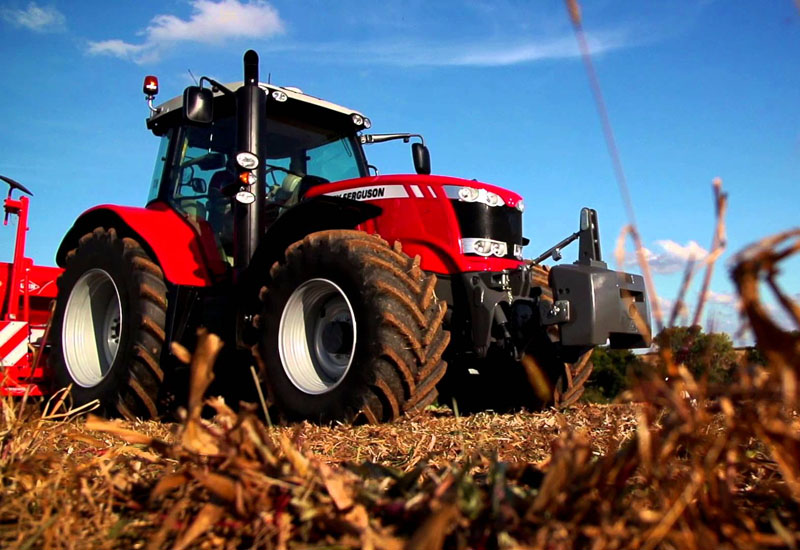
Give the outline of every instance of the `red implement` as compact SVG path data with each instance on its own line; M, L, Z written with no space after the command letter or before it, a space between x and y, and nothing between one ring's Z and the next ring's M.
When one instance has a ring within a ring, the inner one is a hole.
M10 215L18 216L13 263L0 263L0 395L43 395L48 391L44 357L46 350L45 344L51 315L51 304L57 294L56 281L61 272L61 268L35 266L30 258L24 257L29 201L28 197L12 198L11 194L16 189L27 192L25 188L10 179L1 178L11 186L4 203L5 226Z

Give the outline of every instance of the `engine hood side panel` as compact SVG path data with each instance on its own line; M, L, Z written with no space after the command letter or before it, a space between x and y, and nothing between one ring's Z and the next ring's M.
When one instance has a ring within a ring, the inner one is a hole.
M307 192L307 197L327 195L368 202L381 207L383 211L381 215L360 225L359 228L370 233L377 233L389 242L400 241L406 254L421 256L421 266L424 270L442 274L449 274L478 271L495 271L518 268L523 262L506 257L487 257L463 254L461 242L463 236L453 205L452 187L470 187L496 193L510 207L515 207L522 198L515 193L486 183L442 176L404 175L386 175L347 180L315 186Z

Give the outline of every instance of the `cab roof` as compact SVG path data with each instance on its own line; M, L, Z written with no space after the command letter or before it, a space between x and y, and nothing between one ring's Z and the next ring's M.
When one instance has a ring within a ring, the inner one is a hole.
M303 93L300 89L292 87L283 87L268 83L259 82L259 87L269 95L276 91L284 92L288 100L297 101L314 106L346 115L350 115L357 114L363 117L363 113L347 107L343 106ZM182 110L183 95L179 95L158 106L157 105L158 112L153 114L148 118L148 122L156 120L173 112ZM222 84L231 91L236 91L244 85L243 81ZM223 92L220 90L214 93L215 97L223 96Z

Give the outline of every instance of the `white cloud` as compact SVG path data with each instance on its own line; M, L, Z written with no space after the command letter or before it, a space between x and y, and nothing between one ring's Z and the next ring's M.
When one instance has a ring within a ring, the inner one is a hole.
M238 0L224 0L217 2L210 0L196 0L192 3L194 11L190 19L186 21L172 15L157 15L152 21L146 32L149 41L158 42L168 42L191 41L207 43L218 43L227 38L257 38L274 35L283 31L283 24L276 10L267 3L258 1L243 3Z
M766 309L769 316L780 328L787 331L800 330L800 326L796 324L792 315L779 303L774 301L774 297L770 296L762 299L762 306Z
M427 63L435 65L490 66L503 66L549 59L559 59L576 57L580 55L575 38L571 33L560 37L528 42L514 45L509 43L483 45L476 47L458 48L462 52L466 49L468 53L461 53L453 52L449 55L436 59L429 59ZM624 34L620 32L611 33L596 33L588 39L592 54L598 54L630 45Z
M654 252L650 249L644 248L645 259L647 260L653 272L659 274L672 274L683 270L690 259L692 259L696 262L700 262L708 256L708 251L701 246L695 241L691 240L688 244L683 245L671 240L660 240L655 243L660 247L662 251L658 253ZM626 259L625 265L628 266L636 265L637 261L635 256Z
M138 63L145 63L158 59L163 51L180 42L193 42L209 44L218 44L226 40L241 38L266 38L282 33L284 29L284 25L276 9L265 2L258 0L243 2L239 0L191 0L192 14L186 21L174 15L164 14L156 15L142 34L145 40L139 44L129 43L119 39L90 42L88 53L96 55L109 55L130 59Z
M477 67L506 66L539 61L575 58L580 55L575 38L571 33L525 39L508 38L501 41L494 38L473 37L466 41L439 41L428 38L404 39L360 40L357 44L349 41L273 45L272 51L291 51L293 55L313 55L315 59L325 59L334 62L352 58L353 51L358 50L358 63L389 65L408 67L422 67L473 66ZM597 54L636 45L628 37L629 33L619 30L593 33L590 43L593 53Z
M708 255L708 251L698 244L696 241L692 240L686 245L682 245L671 240L660 240L655 243L663 248L666 254L670 257L685 261L692 259L696 261L702 260Z
M38 32L47 32L60 30L64 28L66 20L65 16L58 10L54 7L50 6L46 7L42 7L31 1L25 10L17 10L9 9L3 10L2 14L4 19L17 26L22 27Z
M706 293L706 302L710 303L727 305L736 303L736 296L732 294L724 293L719 293L709 289Z
M143 45L138 45L130 44L118 39L96 42L91 42L89 46L89 54L106 54L121 57L130 57L141 52L146 47Z

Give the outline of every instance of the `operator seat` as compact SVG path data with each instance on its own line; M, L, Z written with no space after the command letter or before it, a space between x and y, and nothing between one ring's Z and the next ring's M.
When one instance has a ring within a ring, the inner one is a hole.
M276 194L276 201L280 202L282 206L287 207L291 206L297 203L299 199L298 194L303 177L295 174L286 174L281 185Z
M330 181L322 177L311 175L302 176L294 174L287 174L282 183L275 194L275 202L279 204L284 210L299 203L312 186L326 183L330 183Z

